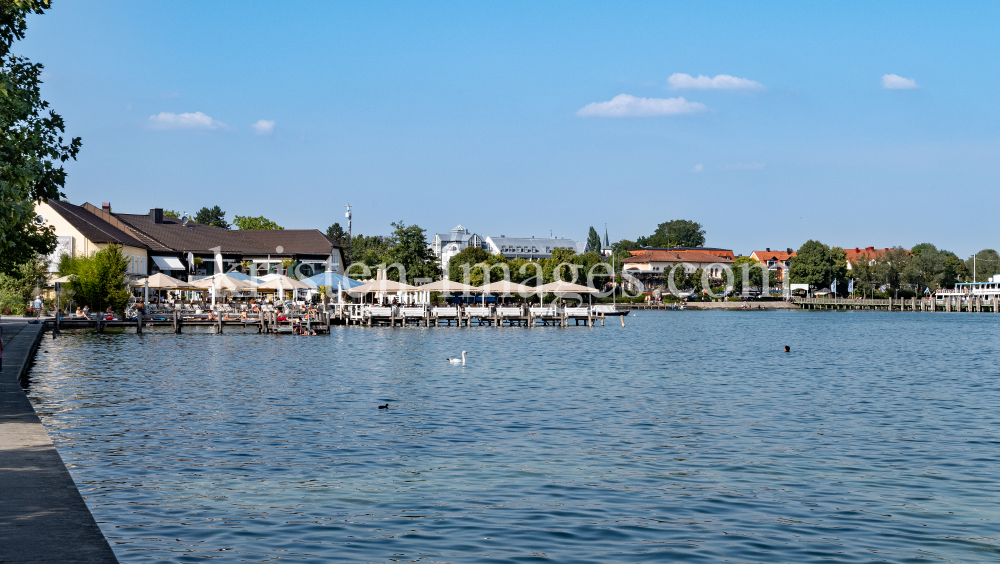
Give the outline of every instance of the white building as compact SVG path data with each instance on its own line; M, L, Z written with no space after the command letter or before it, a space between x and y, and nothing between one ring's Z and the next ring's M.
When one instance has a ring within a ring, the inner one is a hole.
M448 264L451 258L466 248L471 247L483 247L483 240L479 235L472 233L461 225L459 225L452 229L450 233L442 234L435 234L431 244L431 250L440 261L442 271L447 277L448 269Z
M500 254L507 258L542 259L551 257L553 250L561 248L574 250L578 255L586 252L586 242L578 242L563 238L513 238L502 235L498 237L490 236L485 239L484 249L493 254Z

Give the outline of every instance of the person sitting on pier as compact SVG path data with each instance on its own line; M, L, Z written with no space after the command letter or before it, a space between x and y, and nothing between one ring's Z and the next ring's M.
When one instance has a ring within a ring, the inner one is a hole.
M78 318L86 318L86 316L83 312L81 307L77 307L75 313L75 317Z
M242 310L240 316L240 321L245 322L249 321L248 320L248 314L246 310Z
M211 321L215 321L217 320L214 310L209 309L209 315L208 320Z
M111 306L108 306L105 313L105 320L108 321L114 320L114 314Z
M89 306L85 305L82 310L84 317L89 318L89 315L90 311Z

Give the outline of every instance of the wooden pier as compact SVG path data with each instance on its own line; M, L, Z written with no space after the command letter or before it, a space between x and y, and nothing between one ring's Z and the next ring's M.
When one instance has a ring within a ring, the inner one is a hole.
M283 314L270 305L250 313L246 319L229 319L220 315L210 316L181 311L161 311L148 315L125 320L86 319L73 317L49 318L44 320L47 329L53 330L90 328L102 333L107 328L134 328L139 335L145 327L170 327L174 333L182 333L185 327L210 327L217 333L224 333L228 328L261 333L292 333L299 327L304 333L328 334L332 326L338 325L403 327L410 326L437 327L446 326L464 327L481 326L503 327L574 326L604 326L607 318L620 318L623 326L626 312L607 305L572 307L553 306L539 307L502 307L450 306L445 307L407 306L380 307L355 304L337 304L307 315L302 311Z
M938 312L983 312L1000 313L997 297L980 296L976 295L967 297L954 295L932 298L866 299L832 298L797 298L792 302L802 309L825 310L870 310L893 311Z

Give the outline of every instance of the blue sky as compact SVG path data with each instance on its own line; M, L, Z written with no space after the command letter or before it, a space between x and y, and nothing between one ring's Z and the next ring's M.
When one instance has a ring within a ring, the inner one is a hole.
M70 164L66 194L72 203L111 201L115 211L138 212L158 207L190 211L217 204L233 215L263 215L289 228L322 228L343 219L344 203L354 205L354 233L387 234L394 219L417 224L434 234L460 223L481 235L585 237L590 224L617 240L651 233L661 221L680 218L698 221L706 227L709 244L747 253L754 249L797 247L810 238L845 247L935 244L966 256L984 247L1000 248L997 224L987 219L1000 209L1000 74L999 3L719 3L343 3L201 2L141 3L56 0L50 13L30 18L27 38L15 51L47 66L43 94L66 119L69 134L84 138L78 162Z

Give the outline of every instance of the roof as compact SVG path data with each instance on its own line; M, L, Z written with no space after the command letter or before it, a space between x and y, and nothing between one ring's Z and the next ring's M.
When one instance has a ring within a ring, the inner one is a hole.
M706 253L719 257L733 259L735 256L732 250L719 248L697 247L644 247L639 249L628 251L634 256L647 252L656 251L690 251Z
M151 250L165 252L209 252L218 246L222 254L233 253L241 254L261 252L264 245L239 233L241 232L190 222L185 227L179 218L164 216L161 224L154 223L147 214L141 215L116 213L112 214L128 225L131 230L144 239Z
M580 253L584 252L586 248L586 242L579 242L565 238L531 238L499 237L491 236L487 238L498 248L507 246L512 247L533 247L539 249L532 254L541 254L550 253L552 248L568 248ZM547 252L546 247L550 248Z
M144 243L139 240L131 234L94 215L82 206L75 205L55 199L50 199L46 203L85 237L95 243L110 243L121 244L136 247L145 247Z
M263 246L261 253L293 254L300 255L311 254L328 256L335 247L339 249L340 245L334 242L317 229L303 229L297 230L285 229L283 230L240 230L236 232L257 242ZM276 250L279 246L283 249L280 253Z
M785 261L790 260L790 258L796 256L796 252L789 253L785 251L756 251L752 251L751 256L759 261L770 261L768 260Z
M732 259L700 251L648 251L622 260L621 263L637 263L662 262L719 263L727 263L732 262Z
M890 248L883 248L877 249L873 247L861 248L844 248L847 260L851 262L858 260L859 256L866 256L871 259L877 259L887 252L891 250ZM910 250L905 250L906 253L910 253Z
M334 248L341 248L317 229L288 230L231 230L201 224L191 221L185 226L180 219L167 216L163 217L162 223L154 223L148 215L113 213L153 252L207 253L219 246L221 254L263 255L267 254L290 255L306 255L310 254L328 256Z

